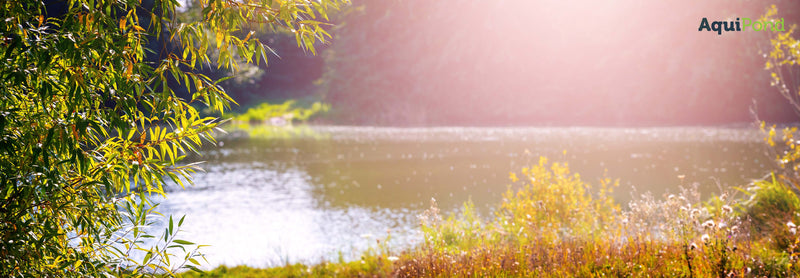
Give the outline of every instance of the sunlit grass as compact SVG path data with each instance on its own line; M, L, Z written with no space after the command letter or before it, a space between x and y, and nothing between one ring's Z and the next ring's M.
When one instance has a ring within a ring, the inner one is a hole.
M235 114L233 113L224 115L224 118L229 118L238 123L264 123L277 126L291 125L294 121L305 122L314 116L317 116L330 110L330 105L318 102L313 103L308 107L298 107L296 100L289 100L279 104L272 104L265 102L249 109L245 112L241 114Z
M495 277L518 276L526 277L649 276L688 277L738 277L749 276L786 277L800 274L797 258L800 242L796 229L800 199L776 179L755 182L751 188L741 189L744 199L734 198L727 191L703 200L695 187L682 187L678 194L657 198L647 193L637 196L625 206L619 206L609 195L617 186L617 182L603 178L596 187L585 182L565 164L550 163L542 157L538 164L510 175L513 185L505 194L493 217L478 217L471 202L466 202L460 213L442 217L433 199L429 209L420 214L421 229L425 238L424 243L401 254L394 254L381 241L355 262L328 262L310 266L298 264L266 269L220 267L201 277L296 277L300 276L357 277ZM187 273L187 278L198 275Z

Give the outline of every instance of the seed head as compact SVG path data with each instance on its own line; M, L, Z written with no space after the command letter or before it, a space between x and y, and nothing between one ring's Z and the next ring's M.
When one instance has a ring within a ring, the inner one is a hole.
M731 213L733 211L732 207L728 206L729 205L725 205L721 207L723 214Z
M692 209L690 213L690 217L693 218L697 217L698 215L699 217L700 211L701 210L696 209Z

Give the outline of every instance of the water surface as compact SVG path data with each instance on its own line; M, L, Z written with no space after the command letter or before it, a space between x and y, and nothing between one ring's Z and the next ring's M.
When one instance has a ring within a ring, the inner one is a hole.
M187 214L184 238L212 246L205 249L211 268L219 264L263 267L298 262L314 263L320 260L355 259L367 248L391 234L390 245L399 248L419 243L420 238L416 216L435 198L444 212L456 211L464 201L471 199L484 216L489 216L509 186L509 173L538 161L538 156L546 156L552 161L564 161L586 181L596 184L604 175L620 179L621 186L612 195L620 204L630 200L633 186L639 192L650 191L657 196L678 190L680 184L698 183L702 193L708 196L763 176L771 165L759 132L755 129L690 127L682 128L382 128L360 127L314 127L283 138L236 133L222 138L221 147L207 148L202 158L206 172L195 175L196 186L171 192L161 206L166 213Z

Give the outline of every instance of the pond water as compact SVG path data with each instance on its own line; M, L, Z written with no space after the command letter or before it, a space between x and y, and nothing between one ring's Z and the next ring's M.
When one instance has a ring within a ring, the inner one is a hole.
M421 241L416 215L428 207L431 198L435 198L444 213L457 211L464 202L471 199L484 217L489 217L509 186L509 173L536 162L544 155L554 162L568 162L571 170L593 185L604 175L620 179L620 187L615 190L613 197L622 204L631 199L632 192L651 192L657 196L677 192L683 175L685 184L698 183L701 192L707 197L734 186L745 186L753 179L763 177L772 166L759 130L748 128L692 127L656 128L439 128L299 127L291 136L272 137L253 131L251 136L241 136L241 132L221 137L222 146L205 148L203 155L205 173L195 175L195 186L172 190L160 206L164 214L187 215L182 238L209 245L205 250L211 268L220 264L265 267L297 262L313 263L322 260L355 259L366 249L391 234L390 247L401 248Z

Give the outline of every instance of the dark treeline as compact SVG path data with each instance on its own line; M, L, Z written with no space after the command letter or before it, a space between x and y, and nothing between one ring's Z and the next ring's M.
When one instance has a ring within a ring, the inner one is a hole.
M271 59L267 72L248 84L231 86L231 94L245 107L260 100L315 97L331 103L335 111L329 121L345 124L423 125L635 125L727 124L753 121L750 110L755 100L759 117L764 120L785 122L795 120L796 116L783 98L770 86L762 52L769 49L768 32L747 31L722 33L698 31L702 17L714 21L748 17L755 20L774 2L763 1L595 1L532 3L528 1L356 1L333 19L336 24L331 30L335 40L319 56L313 57L294 49L292 37L278 34L269 35L281 59ZM780 17L786 18L786 27L800 22L800 1L777 1Z

